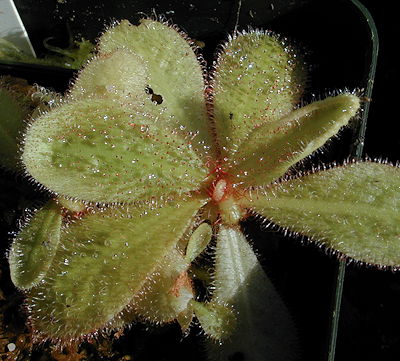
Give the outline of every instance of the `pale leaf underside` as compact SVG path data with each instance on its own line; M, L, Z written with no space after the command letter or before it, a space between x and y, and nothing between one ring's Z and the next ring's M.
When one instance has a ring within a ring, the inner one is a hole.
M212 298L213 302L233 305L237 319L237 328L222 345L209 343L211 360L224 361L242 355L244 360L287 361L296 359L297 347L296 334L288 312L280 297L267 277L258 261L256 256L240 229L221 226L219 232L215 260L216 264L214 284L215 288Z

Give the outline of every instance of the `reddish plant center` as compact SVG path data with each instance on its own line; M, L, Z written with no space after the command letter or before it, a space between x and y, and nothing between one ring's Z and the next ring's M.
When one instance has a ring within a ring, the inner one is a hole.
M229 192L229 188L230 188L227 180L223 178L221 178L213 182L212 188L211 197L214 202L218 203L224 200Z

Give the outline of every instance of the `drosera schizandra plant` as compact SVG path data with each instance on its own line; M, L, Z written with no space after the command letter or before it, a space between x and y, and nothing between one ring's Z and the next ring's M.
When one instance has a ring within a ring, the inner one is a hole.
M340 131L359 112L360 100L354 93L346 92L300 107L304 68L293 50L275 35L259 30L235 33L220 50L216 61L208 76L201 58L186 35L168 24L143 19L138 27L125 20L108 29L99 40L95 57L85 66L60 104L31 122L24 135L22 162L27 175L41 187L48 189L54 197L29 220L16 237L8 254L13 283L25 293L30 326L37 340L49 340L61 344L77 342L111 329L121 328L137 319L160 324L175 321L186 331L196 318L207 336L214 341L209 347L210 359L227 360L235 354L252 361L295 359L296 342L291 321L285 308L241 230L240 222L251 214L256 214L291 232L302 234L354 259L371 264L396 268L400 265L399 239L400 227L398 223L400 172L397 167L368 161L347 163L340 166L296 176L293 166L312 154ZM191 278L190 266L207 247L213 236L215 241L213 252L214 269L209 298L199 298Z

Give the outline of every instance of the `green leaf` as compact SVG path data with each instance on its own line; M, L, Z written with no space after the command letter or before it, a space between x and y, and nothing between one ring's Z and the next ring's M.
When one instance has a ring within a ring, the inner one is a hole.
M359 261L385 266L400 267L400 169L389 165L369 162L352 163L339 167L321 171L266 188L264 192L258 194L254 193L243 199L243 204L277 224L294 232L303 234L314 240L318 241Z
M360 102L359 98L351 94L343 94L333 97L329 97L321 101L314 102L304 107L294 111L285 117L274 122L267 122L250 133L232 160L233 168L232 172L236 175L235 182L243 182L245 186L267 185L285 174L289 168L312 153L325 144L327 140L336 135L342 127L346 125L359 109Z
M37 284L41 281L48 271L58 248L60 238L62 219L62 213L59 205L51 199L43 208L36 212L32 218L19 233L14 240L8 257L9 261L11 278L15 286L24 289L28 289Z
M229 337L234 332L236 325L236 319L235 314L232 308L228 306L214 302L203 303L201 302L191 301L195 314L199 321L206 335L216 341L220 341Z
M213 76L213 102L215 125L223 156L230 157L232 152L236 151L252 130L264 123L270 123L288 114L300 100L302 71L294 53L284 42L271 34L259 31L252 31L244 34L238 34L231 38L219 54Z
M55 340L66 341L79 338L103 328L115 324L121 313L156 270L161 261L175 248L177 243L184 233L192 224L193 218L205 201L197 198L192 198L184 201L156 205L144 204L140 206L111 208L99 210L73 223L61 233L60 246L54 258L52 266L44 279L28 292L27 304L33 329L41 336Z
M185 259L190 263L194 261L205 249L211 240L212 234L212 230L211 226L207 223L201 223L196 229L191 236L188 242Z
M146 88L148 83L147 68L142 58L128 51L120 49L108 54L101 54L89 62L86 66L80 73L75 83L70 92L71 97L77 99L84 97L93 97L91 96L114 98L125 103L138 99L143 101L146 97L150 100L149 96L146 92Z
M181 313L185 313L188 307L190 300L193 299L193 292L190 280L188 276L187 271L189 264L184 258L181 253L174 249L160 263L154 274L150 276L138 294L133 299L132 307L137 315L143 319L155 323L163 323L170 322L178 318Z
M288 312L280 297L267 277L257 259L251 247L238 227L231 227L221 226L218 236L216 250L215 288L212 298L212 302L232 305L236 312L237 326L234 332L230 335L229 339L218 345L213 343L209 343L209 354L210 360L226 361L240 356L244 360L269 361L267 360L282 361L295 360L298 349L294 328Z
M129 202L176 194L181 194L198 188L207 175L207 170L192 148L190 140L167 128L161 119L156 119L139 107L135 110L131 107L116 106L113 102L95 98L67 103L42 116L33 123L27 131L22 159L28 172L38 181L51 190L64 196L95 202Z
M183 128L194 136L193 145L195 150L200 152L202 156L213 155L213 141L204 98L204 87L203 70L190 44L184 37L183 33L178 32L175 28L159 22L143 19L139 26L133 26L126 19L104 33L99 42L99 53L109 53L119 49L128 50L144 59L148 68L148 85L154 94L161 97L162 103L158 105L163 111L169 124L178 129Z

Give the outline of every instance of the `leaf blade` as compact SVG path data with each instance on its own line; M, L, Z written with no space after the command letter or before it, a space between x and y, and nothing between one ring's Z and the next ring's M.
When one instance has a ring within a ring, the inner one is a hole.
M174 248L161 262L154 274L150 276L139 293L135 295L131 306L135 313L143 319L156 324L170 322L178 319L181 314L185 315L191 307L189 303L194 297L191 283L187 273L190 264L185 260L182 254Z
M193 143L194 148L203 155L213 155L213 136L210 129L204 97L204 87L203 70L191 45L181 32L163 23L146 19L142 19L139 26L133 26L127 21L123 21L103 34L99 42L99 53L107 53L119 49L126 49L143 58L148 68L148 85L154 93L162 96L162 101L159 105L167 116L168 122L176 128L184 127L195 136Z
M122 102L128 103L131 98L137 98L143 101L150 96L145 92L148 83L147 68L144 60L140 57L124 49L119 49L110 53L100 54L94 58L81 70L68 95L77 101L83 97L99 96L102 97L113 97Z
M247 186L267 185L281 177L287 172L289 168L325 144L327 140L336 135L342 127L346 125L359 109L360 99L354 95L345 93L334 97L329 97L321 101L314 102L291 113L285 117L273 123L265 123L252 132L235 155L232 161L232 166L238 182L242 182Z
M205 166L192 149L191 142L168 128L138 105L136 109L121 107L100 98L91 98L64 104L39 118L30 126L26 133L22 159L28 172L38 181L53 191L65 196L93 202L129 202L174 194L180 194L197 189L205 178L207 173Z
M71 339L77 339L103 328L109 324L115 324L116 319L155 270L160 262L176 245L180 238L193 221L193 217L204 203L203 199L193 198L179 202L170 202L158 207L144 205L132 208L127 207L111 208L91 214L69 226L61 236L62 245L56 255L51 270L39 285L29 290L27 301L32 326L40 336L63 342Z
M11 278L15 286L24 289L28 289L39 283L47 273L55 255L59 244L62 221L62 214L61 209L55 201L51 200L44 207L37 211L30 221L17 236L14 240L8 256Z
M248 33L238 34L231 38L220 53L215 66L212 83L213 95L212 104L214 112L215 125L223 157L228 157L239 148L242 142L254 128L265 122L270 122L280 118L290 112L300 99L302 72L293 52L286 44L275 36L259 31L252 31Z
M217 240L215 280L215 290L212 297L212 301L221 304L230 304L234 308L238 326L224 343L220 344L209 343L209 356L211 360L224 361L240 355L247 360L267 361L272 359L285 361L290 360L295 360L298 348L295 330L288 312L279 295L263 270L253 250L238 227L228 227L223 225L220 228Z
M279 225L290 230L303 234L322 243L359 261L377 265L398 267L400 263L399 251L397 244L400 237L399 215L400 205L400 199L398 190L400 185L400 172L399 168L388 165L369 162L353 163L308 175L301 178L286 181L281 184L266 189L265 197L253 195L251 200L244 201L248 207Z

